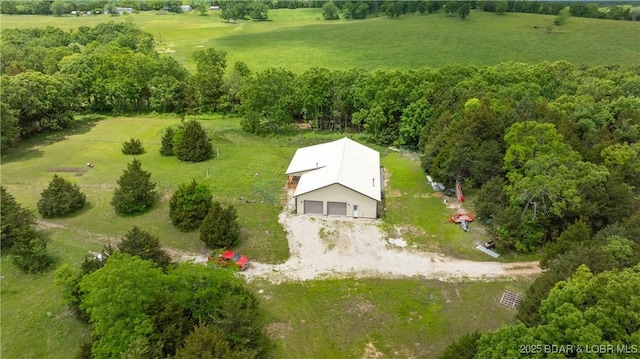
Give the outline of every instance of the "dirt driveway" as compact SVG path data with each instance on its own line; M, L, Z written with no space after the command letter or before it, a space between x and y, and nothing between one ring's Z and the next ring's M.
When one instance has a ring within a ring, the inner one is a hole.
M343 217L319 217L304 215L294 215L285 211L279 215L279 221L287 233L291 255L285 263L273 265L252 262L251 267L242 274L249 280L256 278L265 279L276 283L284 281L300 281L314 279L352 277L383 277L387 278L408 277L420 277L443 280L476 279L488 279L498 277L526 275L535 275L541 272L538 262L503 263L493 262L478 262L455 259L434 253L419 252L404 246L404 241L400 238L389 238L379 229L375 220Z

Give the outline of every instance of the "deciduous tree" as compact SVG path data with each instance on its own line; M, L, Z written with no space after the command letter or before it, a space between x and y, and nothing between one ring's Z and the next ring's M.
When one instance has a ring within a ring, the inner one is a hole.
M328 2L323 4L322 9L322 15L325 20L335 20L339 19L339 10L335 3L331 1Z
M640 313L635 309L640 291L640 267L636 266L622 271L608 271L595 275L585 266L581 266L569 280L557 283L540 307L540 324L533 327L527 327L523 324L503 327L496 331L485 334L479 340L477 357L486 358L521 357L520 347L534 343L561 343L575 346L608 345L632 348L638 345L638 334L640 330Z
M93 333L97 339L93 345L92 353L94 357L104 358L118 356L130 346L137 338L147 337L153 333L153 326L147 313L156 299L163 293L167 291L166 278L161 269L150 261L124 254L115 254L110 257L104 267L83 277L80 283L80 291L82 295L82 302L80 307L89 314Z

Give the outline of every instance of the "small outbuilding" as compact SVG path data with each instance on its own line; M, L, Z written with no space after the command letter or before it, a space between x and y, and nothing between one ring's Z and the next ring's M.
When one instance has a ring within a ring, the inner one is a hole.
M346 137L340 140L297 149L285 173L290 177L287 183L288 188L295 189L294 194L296 213L301 214L332 215L371 218L378 218L378 205L381 201L383 190L382 175L379 152Z

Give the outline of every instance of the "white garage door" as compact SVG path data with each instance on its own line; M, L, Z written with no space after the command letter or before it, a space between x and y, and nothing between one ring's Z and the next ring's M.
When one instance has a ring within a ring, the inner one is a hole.
M307 214L323 214L323 202L321 201L313 201L305 200L304 203L304 213Z
M328 214L331 215L341 215L346 216L347 210L347 204L343 202L327 202Z

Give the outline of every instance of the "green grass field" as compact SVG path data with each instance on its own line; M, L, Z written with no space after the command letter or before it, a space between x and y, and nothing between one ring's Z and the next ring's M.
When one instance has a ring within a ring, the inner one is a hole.
M370 70L394 68L439 67L452 64L475 65L493 65L507 61L530 63L565 60L580 66L615 65L626 67L636 65L640 56L640 35L639 22L602 20L570 17L564 26L553 26L554 16L533 14L511 13L502 16L473 10L468 19L464 20L441 13L422 15L409 15L394 19L382 17L353 21L340 20L332 21L316 20L321 14L321 9L269 10L270 21L263 22L243 21L228 23L219 18L216 12L210 11L210 16L199 16L196 12L159 15L155 12L144 12L127 16L111 17L102 15L93 17L13 16L3 15L0 19L2 29L52 26L67 29L93 25L108 21L131 21L155 37L158 51L170 54L184 63L190 70L194 69L191 57L194 51L210 47L227 51L229 67L236 61L245 61L253 71L273 67L283 67L298 73L315 66L336 69L360 67ZM552 33L547 33L546 26L552 26Z
M256 261L274 263L286 260L289 250L284 231L277 222L277 216L282 210L286 167L296 148L341 137L337 134L301 133L283 138L260 138L241 132L238 119L211 117L201 121L221 156L202 163L181 163L174 157L159 156L161 131L167 126L179 124L179 118L170 116L110 117L95 122L91 117L80 119L73 129L26 142L19 147L2 153L1 182L23 206L34 209L42 191L55 173L76 181L87 196L87 207L69 218L47 220L43 228L50 240L49 248L60 264L64 262L77 265L89 251L98 251L104 244L116 242L135 224L159 237L164 246L178 251L207 253L196 233L180 233L168 221L168 198L179 184L195 179L209 185L216 199L237 206L243 241L237 249ZM368 326L361 327L357 318L345 317L337 324L334 317L341 310L353 310L354 300L343 296L334 299L330 294L353 284L353 279L274 285L257 282L251 286L275 294L264 301L273 327L292 322L290 334L277 340L276 357L295 357L299 354L308 357L356 357L369 341L386 354L401 348L402 353L414 352L431 357L469 327L454 324L465 322L462 311L455 315L458 306L491 304L507 285L524 290L527 282L492 282L483 287L478 283L458 283L455 288L472 293L449 301L452 289L441 283L416 280L396 281L382 280L364 280L367 289L358 294L366 307L373 305L377 311L361 314L370 317ZM2 357L39 357L64 358L68 353L64 348L73 347L87 337L88 327L74 319L61 301L59 289L53 285L53 272L35 276L18 273L6 255L2 261ZM426 249L470 259L489 260L487 256L473 249L473 240L483 240L481 233L464 233L455 225L445 223L451 212L430 190L414 156L378 148L383 155L381 160L389 174L387 210L381 225L395 235L395 225L410 228L402 233L409 241ZM147 214L129 217L118 217L109 203L118 178L132 157L121 153L122 143L131 137L139 138L148 152L138 157L158 187L157 202ZM483 315L473 322L480 328L493 328L510 321L513 312L499 306L494 311L503 313L488 321ZM96 166L80 176L68 172L51 172L55 168L85 168L88 161ZM394 335L386 335L377 324L383 318L394 331ZM423 337L430 345L417 349L411 344ZM424 319L407 326L405 321L419 315ZM345 335L360 328L345 340L335 334ZM303 319L312 327L296 325ZM291 299L303 294L305 301ZM470 298L485 298L464 304ZM340 332L329 330L338 324ZM388 288L393 288L394 296L389 296ZM365 141L365 137L355 136L358 141ZM429 301L414 296L429 296Z

